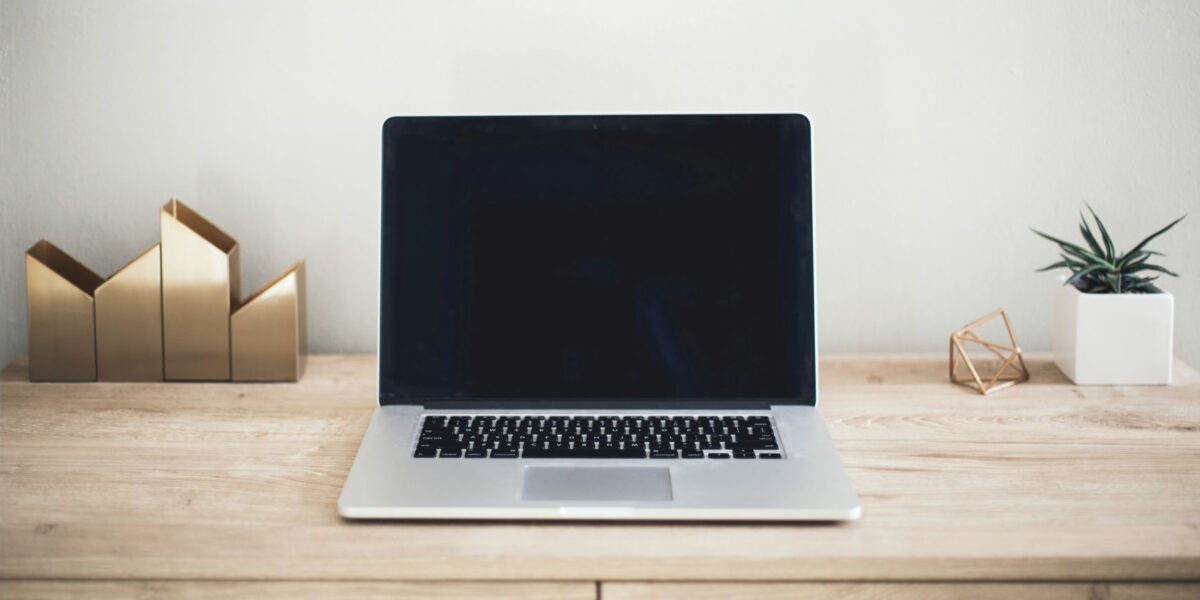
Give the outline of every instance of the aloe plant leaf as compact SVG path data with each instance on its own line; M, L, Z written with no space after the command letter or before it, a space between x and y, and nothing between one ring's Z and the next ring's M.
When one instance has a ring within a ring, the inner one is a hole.
M1044 238L1057 244L1065 249L1068 248L1072 248L1081 252L1086 252L1082 247L1049 235L1032 228L1031 229L1034 233Z
M1129 268L1124 271L1127 273L1131 273L1146 270L1160 272L1171 276L1178 277L1178 274L1171 271L1158 265L1150 264L1140 264L1134 268Z
M1169 230L1185 218L1186 218L1186 214L1168 224L1168 225L1152 234L1143 240L1132 249L1130 250L1129 254L1130 254L1140 251L1151 241Z
M1157 256L1164 257L1167 255L1160 252L1149 250L1130 251L1121 257L1121 258L1127 262L1145 256Z
M1140 250L1138 251L1131 251L1121 256L1116 262L1116 266L1119 270L1124 265L1133 263L1152 256L1165 256L1164 254L1159 252L1146 250Z
M1108 278L1102 275L1092 274L1084 278L1088 283L1088 289L1089 293L1110 293L1114 292L1112 282Z
M1065 281L1065 286L1073 283L1082 277L1098 270L1106 268L1106 265L1098 264L1094 264L1076 272Z
M1067 261L1060 261L1047 266L1036 270L1035 272L1043 272L1059 268L1066 267L1070 268L1070 263Z
M1065 251L1095 263L1104 263L1104 266L1112 266L1108 261L1101 257L1088 251L1077 245L1054 237L1031 228L1034 233L1059 245Z
M1133 277L1131 278L1135 281L1128 286L1128 289L1146 292L1152 288L1154 283L1158 278L1157 276L1145 278Z
M1088 264L1083 262L1064 253L1060 253L1060 257L1066 262L1067 262L1069 267L1073 269L1077 269L1085 267Z
M1097 254L1102 254L1103 251L1097 242L1085 218L1081 212L1080 214L1080 231L1085 240L1093 252Z
M1123 292L1121 284L1121 278L1119 274L1107 273L1104 277L1110 291L1119 294Z
M1106 251L1104 255L1104 258L1111 263L1115 257L1115 251L1113 242L1104 225L1090 205L1085 202L1085 205L1088 209L1096 223L1103 239L1104 244Z
M1062 250L1077 257L1084 265L1101 264L1109 267L1113 266L1102 258L1084 250L1080 249L1063 247Z
M1146 263L1151 257L1151 255L1143 253L1138 254L1142 254L1141 258L1124 264L1118 263L1117 267L1120 271L1128 273L1137 270L1131 268Z

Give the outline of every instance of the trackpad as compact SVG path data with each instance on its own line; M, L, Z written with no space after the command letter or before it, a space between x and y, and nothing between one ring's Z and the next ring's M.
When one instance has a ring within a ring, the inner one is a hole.
M669 501L673 499L669 469L664 467L587 467L543 466L525 468L522 499L532 501Z

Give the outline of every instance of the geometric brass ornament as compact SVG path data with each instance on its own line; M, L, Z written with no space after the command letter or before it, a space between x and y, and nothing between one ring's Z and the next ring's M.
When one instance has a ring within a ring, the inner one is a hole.
M94 292L102 281L101 277L43 238L26 252L26 280L29 332L29 381L95 381L97 374L95 335Z
M163 381L163 355L160 244L156 243L109 277L95 290L96 335L98 379L102 381Z
M984 395L1029 380L1029 373L1010 321L1004 309L1000 308L975 320L950 335L949 373L952 382L972 388ZM1001 318L1009 339L1007 344L985 340L975 331L997 317ZM980 346L995 357L988 360L972 360L966 349L974 346Z
M238 249L236 241L177 199L171 199L162 208L160 215L164 379L169 380L230 380L230 315L240 299Z
M247 298L231 317L232 369L232 381L298 381L303 368L306 341L304 261L298 261Z

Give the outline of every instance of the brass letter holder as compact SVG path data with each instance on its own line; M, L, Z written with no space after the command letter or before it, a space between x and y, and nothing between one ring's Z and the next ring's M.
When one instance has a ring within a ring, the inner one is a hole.
M303 366L303 351L305 345L304 262L298 261L245 300L231 317L232 361L232 377L234 381L295 381L299 379Z
M96 377L96 349L94 303L94 293L102 281L100 276L43 238L26 252L26 265L30 359L29 374L31 381L94 381Z
M44 239L26 252L30 369L30 381L153 381L172 380L219 381L296 381L302 373L305 348L305 293L303 260L298 262L240 303L238 243L177 199L171 199L160 211L161 240L105 280Z
M95 296L97 360L99 381L163 381L163 352L161 284L160 244L156 243L111 276L97 288Z
M163 351L165 380L230 380L230 314L240 297L238 251L236 241L176 199L171 199L160 211L162 257Z

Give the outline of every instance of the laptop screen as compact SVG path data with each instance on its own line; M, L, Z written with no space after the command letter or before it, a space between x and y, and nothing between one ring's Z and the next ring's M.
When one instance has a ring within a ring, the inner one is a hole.
M813 404L816 386L809 126L801 115L677 115L645 116L394 117L384 125L379 348L380 401L385 404L553 406L557 408L779 404Z

